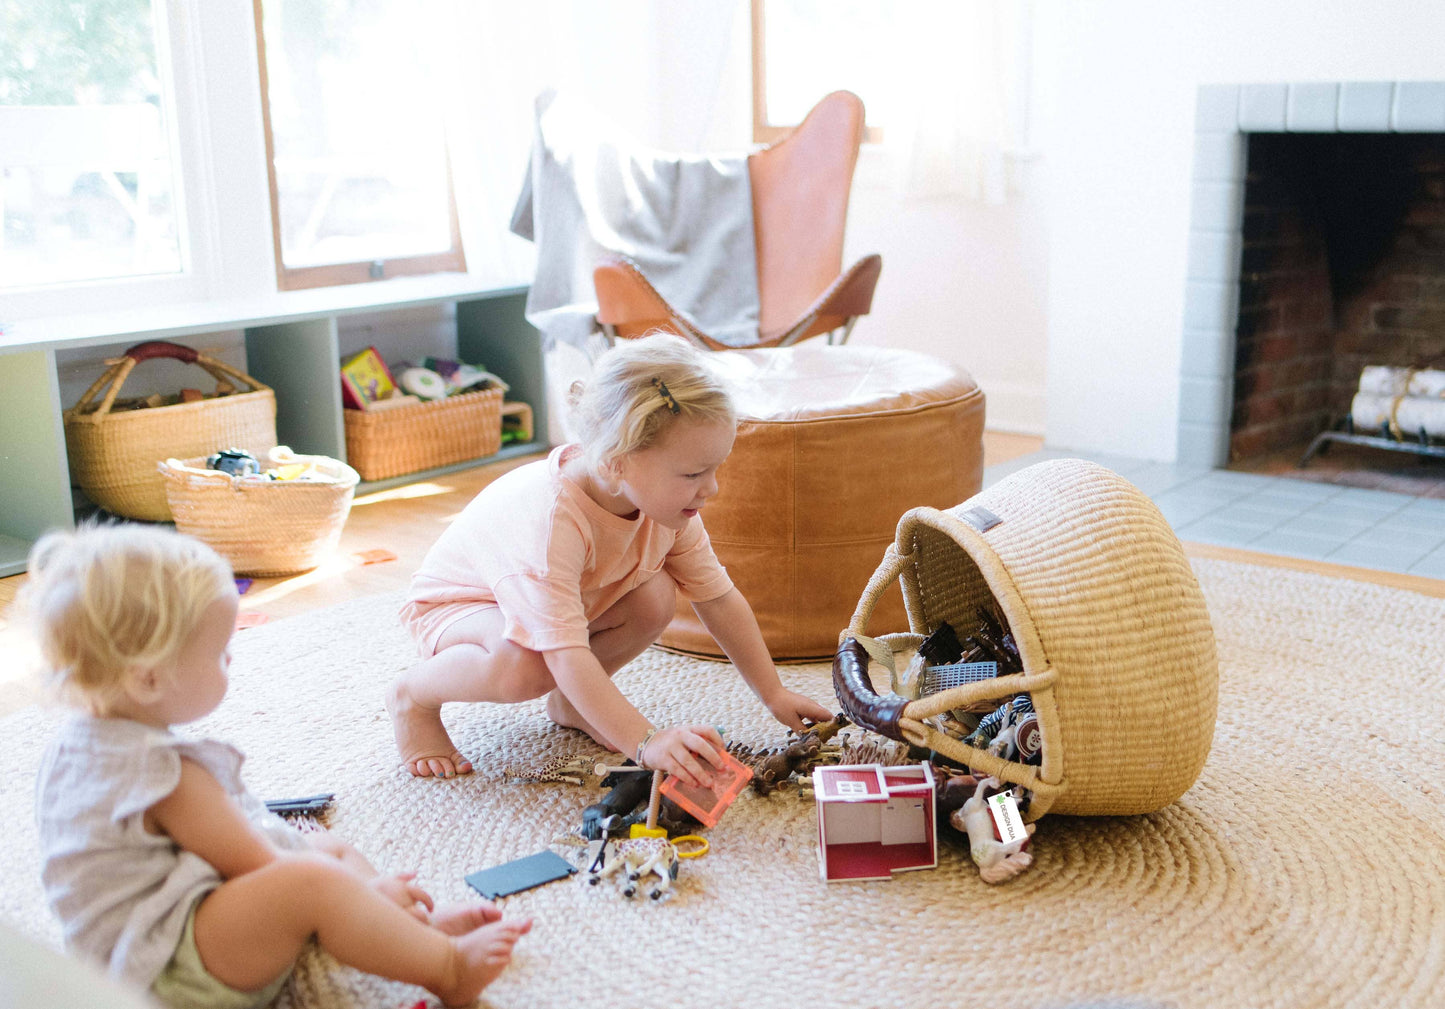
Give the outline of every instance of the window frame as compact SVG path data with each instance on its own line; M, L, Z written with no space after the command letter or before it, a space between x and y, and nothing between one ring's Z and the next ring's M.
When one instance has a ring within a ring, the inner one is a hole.
M263 10L263 0L252 0L259 78L265 165L267 174L277 290L285 291L373 282L397 277L449 272L467 272L449 148L444 143L443 153L448 199L449 250L437 253L302 267L287 267L283 254L279 191L275 160L275 150L271 119Z
M751 17L752 99L752 130L754 144L772 144L790 135L799 124L775 124L770 121L767 109L766 74L766 29L764 7L766 0L750 0ZM862 140L866 144L882 144L884 137L883 127L865 125Z

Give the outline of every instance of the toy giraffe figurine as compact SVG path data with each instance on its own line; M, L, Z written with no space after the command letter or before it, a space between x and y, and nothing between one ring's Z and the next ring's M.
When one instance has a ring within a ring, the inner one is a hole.
M637 893L642 879L655 874L657 881L649 895L654 900L660 899L670 888L677 875L679 864L678 851L668 838L666 829L657 827L662 771L654 772L646 827L634 824L631 838L612 841L606 829L601 832L601 844L588 865L588 882L593 885L621 870L625 870L624 896L631 897Z
M1003 786L999 779L990 777L979 782L972 796L950 815L950 823L968 834L970 855L979 868L982 880L990 884L1003 882L1020 874L1032 864L1032 855L1025 849L1035 829L1034 824L1026 824L1026 837L1004 844L997 838L992 816L987 807L986 792L991 789L996 791Z

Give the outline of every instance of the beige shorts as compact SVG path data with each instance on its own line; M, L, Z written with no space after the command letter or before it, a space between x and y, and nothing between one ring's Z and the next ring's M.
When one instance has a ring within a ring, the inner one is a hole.
M499 608L495 602L459 601L422 606L415 603L406 603L401 612L402 622L413 638L419 655L424 660L434 656L443 633L456 621L485 610Z
M151 992L161 1003L174 1009L259 1009L272 1003L289 977L289 969L261 990L245 992L232 988L214 977L205 969L195 943L194 928L195 913L204 895L193 903L187 917L182 937L170 960L151 986Z

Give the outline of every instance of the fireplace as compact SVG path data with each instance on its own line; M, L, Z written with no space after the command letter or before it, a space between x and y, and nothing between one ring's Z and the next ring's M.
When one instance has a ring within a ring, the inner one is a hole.
M1229 462L1244 469L1271 455L1298 455L1308 442L1349 414L1363 366L1440 367L1445 364L1445 133L1255 133L1249 137L1241 235L1242 239Z
M1311 437L1347 413L1363 364L1445 364L1445 82L1349 82L1337 83L1201 86L1197 106L1188 273L1182 342L1178 458L1181 464L1259 468L1261 459L1297 457ZM1445 473L1437 460L1432 473Z

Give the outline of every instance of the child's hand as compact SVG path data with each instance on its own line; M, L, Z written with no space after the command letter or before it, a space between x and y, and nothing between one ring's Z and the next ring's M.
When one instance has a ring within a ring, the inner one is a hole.
M704 787L711 781L716 770L722 767L723 742L715 727L701 725L671 727L659 731L649 740L641 756L646 767L671 773L691 787Z
M767 707L778 721L799 732L804 731L803 719L815 722L828 721L833 718L833 713L820 704L805 696L794 692L785 690L767 701Z
M428 924L430 920L429 913L434 907L433 901L427 892L414 882L416 875L415 871L390 875L378 875L369 880L369 885L424 924Z

